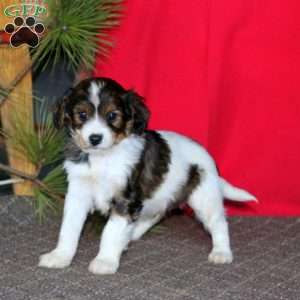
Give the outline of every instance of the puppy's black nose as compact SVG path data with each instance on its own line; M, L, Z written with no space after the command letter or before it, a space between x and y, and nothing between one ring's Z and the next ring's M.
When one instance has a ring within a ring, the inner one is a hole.
M90 143L94 146L95 146L101 143L102 139L103 139L103 135L93 134L89 137Z

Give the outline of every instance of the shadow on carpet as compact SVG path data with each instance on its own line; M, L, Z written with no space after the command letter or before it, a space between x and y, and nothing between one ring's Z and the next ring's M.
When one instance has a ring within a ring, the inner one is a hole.
M53 249L56 243L60 221L57 217L40 226L35 220L29 200L11 197L0 197L0 299L24 300L29 299L57 300L120 299L124 300L135 299L160 299L169 300L191 299L253 300L300 299L300 218L261 218L237 217L229 218L232 246L235 258L234 262L229 265L216 266L208 263L207 258L211 244L210 238L194 220L185 216L173 216L163 221L164 229L160 233L154 232L145 235L141 240L131 244L128 251L123 255L119 271L116 275L96 276L88 272L88 264L97 253L100 238L93 234L83 234L77 254L71 266L62 270L37 268L39 255Z

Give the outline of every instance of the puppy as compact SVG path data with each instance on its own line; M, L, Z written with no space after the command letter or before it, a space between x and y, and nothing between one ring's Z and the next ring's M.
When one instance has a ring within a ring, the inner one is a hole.
M91 78L83 81L70 91L68 95L58 102L54 118L56 128L67 128L70 138L66 146L64 167L68 177L68 190L65 201L63 220L56 249L40 257L39 266L51 268L63 268L69 266L75 254L83 225L89 212L96 210L109 217L102 234L99 252L89 266L91 272L97 274L108 274L115 273L119 267L121 254L130 242L138 239L163 217L168 209L184 200L192 207L198 219L202 221L205 227L212 237L212 250L208 258L211 263L231 263L233 258L231 253L228 229L223 206L223 198L239 201L252 201L256 198L244 190L234 187L218 175L214 161L204 148L190 139L173 132L147 130L149 112L141 97L134 92L126 90L116 82L107 78Z

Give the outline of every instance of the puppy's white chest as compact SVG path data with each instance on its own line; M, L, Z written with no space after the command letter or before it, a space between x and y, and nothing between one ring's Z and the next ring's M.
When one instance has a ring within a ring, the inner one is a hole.
M126 180L129 175L131 171L131 166L126 164L124 160L122 160L115 156L112 157L104 158L95 158L91 157L89 165L89 177L94 188L96 188L98 192L99 186L103 190L113 189L117 192L119 189L124 187Z
M144 144L133 141L134 142L123 145L121 145L106 155L90 155L88 163L75 163L68 161L65 162L65 168L68 174L69 181L74 180L79 184L84 182L83 186L91 191L92 199L94 208L99 210L104 214L108 213L112 199L120 194L125 189L133 168L138 161Z
M103 214L107 214L109 210L111 201L117 193L118 194L126 186L126 174L131 171L126 169L126 167L124 163L120 165L116 166L113 160L107 159L103 160L99 159L92 159L87 163L78 164L67 162L65 164L68 174L69 182L74 181L78 186L79 191L81 187L88 190L91 196L92 206L92 210L96 209L101 211Z

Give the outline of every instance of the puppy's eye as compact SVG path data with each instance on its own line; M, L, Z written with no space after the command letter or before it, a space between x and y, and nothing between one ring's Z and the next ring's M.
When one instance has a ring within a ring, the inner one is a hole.
M113 112L110 112L106 115L107 121L111 123L112 122L116 119L118 115L117 112L111 111Z
M79 112L78 115L79 115L79 119L84 122L85 121L87 120L87 113L85 112Z

